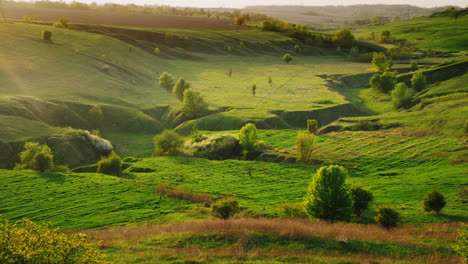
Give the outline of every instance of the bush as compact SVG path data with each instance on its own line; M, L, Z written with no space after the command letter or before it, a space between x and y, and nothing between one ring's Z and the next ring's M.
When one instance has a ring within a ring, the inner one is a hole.
M156 55L159 56L160 56L161 51L160 50L159 48L155 48L155 50L154 50Z
M355 38L351 32L350 30L345 28L338 31L334 34L333 40L337 46L339 46L345 48L351 48L351 47L353 44Z
M50 148L46 145L39 144L38 142L26 142L24 146L24 151L20 153L20 163L15 165L15 169L21 170L24 169L31 169L36 170L42 172L52 170L54 166L52 152Z
M405 83L398 83L395 88L391 93L393 104L395 109L405 108L407 109L411 107L413 92L407 87Z
M372 64L374 65L379 72L384 72L388 69L393 65L393 62L390 60L388 60L386 54L383 52L377 53L377 52L373 54Z
M368 208L370 203L373 199L373 196L371 192L360 187L355 187L351 189L351 194L353 199L353 203L354 213L359 217L361 216L362 212Z
M179 101L183 101L184 94L185 90L189 89L191 85L182 78L180 78L173 87L173 93L175 96Z
M283 61L287 63L290 63L288 62L292 61L293 57L288 53L289 54L285 54L282 58Z
M169 91L173 88L174 84L174 77L170 74L166 72L164 72L160 75L159 80L159 82L160 86L164 88Z
M373 131L377 130L381 128L381 125L376 122L375 122L368 120L360 120L350 128L354 131Z
M397 78L395 74L391 72L386 72L382 74L376 74L371 78L369 83L371 87L372 88L378 91L383 93L387 93L393 89L394 88L397 81Z
M98 245L93 242L84 234L66 234L61 232L57 229L52 229L49 224L37 224L27 219L22 219L11 224L8 220L0 223L0 263L44 263L65 264L70 263L93 264L106 264L111 263L104 260L107 257L101 253L97 248Z
M317 120L313 119L309 119L308 121L307 119L307 131L312 134L317 134L318 127L318 123Z
M417 72L413 74L411 81L411 86L414 91L418 92L423 90L427 88L427 83L426 78L422 72Z
M200 93L191 89L188 89L184 91L184 92L181 111L182 111L183 115L188 118L193 119L199 118L205 115L209 112L207 103L204 100Z
M238 25L244 25L246 21L246 17L244 16L239 16L234 19L234 23Z
M313 177L312 181L308 188L305 198L305 209L310 216L320 219L332 222L342 220L347 220L350 218L352 211L352 198L346 185L347 171L341 166L332 165L330 166L320 168Z
M444 196L440 193L435 190L432 191L427 193L424 198L424 203L423 207L424 211L428 212L433 211L437 214L440 214L441 211L446 204Z
M301 47L300 46L296 44L293 48L296 54L299 54L301 51Z
M412 71L417 71L419 68L418 64L416 63L418 62L412 61L409 68L411 72Z
M398 212L394 209L390 207L384 206L377 208L377 216L374 217L375 221L381 226L386 229L390 229L394 228L398 226L401 220L400 221L400 216Z
M240 129L239 136L239 142L243 150L244 156L246 156L253 152L255 152L257 148L258 144L258 140L257 129L255 125L250 123L249 123Z
M240 208L237 199L234 197L227 197L218 200L211 205L211 211L214 216L222 219L226 220L230 218L239 212Z
M52 32L48 30L44 30L42 33L42 39L45 41L50 41L48 42L52 41L52 37L53 33Z
M110 152L112 153L107 156L102 157L100 161L98 163L97 169L97 173L99 173L116 176L120 176L122 171L122 162L120 156L119 156L114 152Z
M197 139L193 141L189 141L185 143L184 148L186 153L191 156L216 160L235 159L241 157L243 153L242 148L240 144L238 139L233 135L225 134L220 134L218 135L214 135L210 137L202 137L201 139Z
M297 203L284 203L280 204L278 209L279 213L282 217L289 218L307 218L308 216L307 212L305 210L304 205L301 201Z
M463 257L464 261L464 263L468 263L468 225L463 223L462 223L460 228L458 231L458 235L454 245L453 244L453 249Z
M181 149L184 142L181 136L179 135L175 132L171 130L164 130L162 134L158 135L155 136L153 140L154 144L154 155L160 155L160 156L164 155L173 156L177 155L181 153Z
M306 164L311 162L312 160L313 154L315 147L315 134L310 133L301 131L302 132L299 132L296 139L297 155L297 161L299 162L306 163Z

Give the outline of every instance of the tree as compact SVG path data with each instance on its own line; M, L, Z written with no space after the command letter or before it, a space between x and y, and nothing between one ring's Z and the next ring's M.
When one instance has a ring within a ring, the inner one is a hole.
M427 88L427 83L426 78L423 73L419 71L419 72L414 73L411 80L411 86L414 91L418 92L423 90Z
M243 149L244 155L245 156L253 152L257 149L258 144L258 140L257 129L255 125L251 123L248 123L240 129L239 136L239 142Z
M178 155L181 151L182 146L184 143L184 141L180 135L175 132L171 130L165 129L162 134L158 135L155 136L153 140L154 146L154 155L163 156L163 155L172 156Z
M273 81L272 77L268 77L268 82L270 87L272 87Z
M42 39L45 41L50 41L48 42L52 41L52 34L53 34L52 32L48 30L44 30L42 33Z
M88 114L87 112L89 122L91 123L93 128L98 129L99 129L102 127L102 123L104 118L103 112L100 106L96 105L94 105L88 110Z
M255 96L256 96L256 87L257 89L256 84L253 84L252 89L252 95Z
M173 88L173 93L175 96L179 101L183 101L184 95L185 90L189 89L191 85L182 78L180 78L176 83Z
M288 53L289 54L285 54L282 58L283 61L287 63L290 63L288 62L292 61L293 57Z
M41 144L37 142L26 142L24 146L24 151L20 153L20 163L15 165L15 169L21 170L24 169L31 169L36 170L42 172L54 169L53 157L51 149L46 145Z
M242 40L239 44L239 46L241 49L245 48L245 44Z
M339 46L345 48L349 48L351 47L353 43L355 38L351 32L350 30L345 28L338 31L334 34L333 40L337 46Z
M400 221L400 216L398 212L394 209L390 207L386 206L382 206L377 209L377 216L374 217L375 221L381 226L387 229L391 229L397 227L401 220Z
M352 198L349 192L346 182L347 176L347 172L343 167L335 165L325 167L321 167L314 176L305 196L305 206L306 210L310 216L330 222L349 219L352 212Z
M297 161L300 162L306 163L306 164L312 161L312 157L315 147L315 134L307 132L302 131L300 132L299 132L296 139L297 157Z
M234 197L227 197L218 200L211 205L211 211L214 216L222 219L226 220L230 218L239 212L239 205L237 199Z
M181 111L182 111L183 115L187 117L188 118L195 119L203 116L209 111L207 103L203 100L203 98L199 92L191 89L188 89L184 91Z
M174 77L170 74L168 72L164 72L160 75L159 80L159 84L164 88L169 91L174 85Z
M307 129L309 133L313 134L317 134L318 127L318 123L317 120L313 119L308 119L307 122Z
M301 50L301 47L300 46L296 44L294 47L294 50L296 54L299 54Z
M353 199L353 203L354 213L359 217L361 216L362 212L368 208L370 203L373 199L373 196L371 192L367 190L360 187L353 187L351 190L351 194Z
M394 89L395 85L397 82L397 76L392 72L386 72L382 74L380 80L380 91L386 93L387 93Z
M159 48L155 48L155 53L157 56L161 56L160 55L161 52Z
M413 92L407 87L405 83L398 83L395 88L391 93L392 99L393 104L395 109L406 108L406 109L410 107L411 107L412 97Z
M372 63L380 73L385 71L393 65L393 61L389 60L384 52L380 52L380 53L375 52L373 55L373 58Z
M246 21L246 17L244 16L239 16L234 19L234 23L238 25L244 25Z
M431 190L433 191L427 193L424 198L424 203L423 207L424 211L428 212L433 211L438 215L446 204L445 200L444 195L440 193L435 190Z
M417 71L419 68L418 64L416 63L418 62L412 61L409 68L411 72L412 71Z
M100 161L98 162L97 173L99 173L116 176L120 176L120 175L122 171L122 162L120 156L118 155L113 151L108 156L102 157Z
M26 219L22 219L12 223L8 220L0 222L0 263L44 263L65 264L69 263L92 264L111 264L105 260L107 257L98 250L98 245L85 235L81 233L67 234L62 232L58 229L52 229L50 223L38 224Z

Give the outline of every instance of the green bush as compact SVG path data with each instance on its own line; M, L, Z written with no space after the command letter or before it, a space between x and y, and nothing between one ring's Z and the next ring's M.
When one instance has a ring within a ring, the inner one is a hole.
M393 62L387 58L386 54L383 52L377 53L377 52L373 54L372 64L374 65L379 72L384 72L388 69L393 65Z
M175 96L179 101L183 101L184 94L185 90L189 89L191 85L182 78L180 78L173 87L173 93Z
M227 197L218 200L211 205L211 213L216 217L227 220L228 219L232 217L237 213L238 213L240 209L239 206L237 199L234 197Z
M170 74L166 72L164 72L160 75L159 80L159 82L160 86L164 88L169 91L173 88L174 84L174 77Z
M435 190L431 190L433 191L427 193L424 198L424 202L423 207L424 211L428 212L433 211L437 214L440 214L441 211L446 204L444 196L440 193Z
M349 219L353 210L352 205L352 198L346 183L347 176L347 172L343 167L335 165L331 165L333 166L321 167L312 178L312 181L308 188L305 198L305 208L308 214L313 217L331 222Z
M45 41L52 41L52 37L53 33L52 32L48 30L44 30L42 33L42 39Z
M453 244L453 249L463 257L464 261L464 263L468 263L468 225L463 223L462 223L460 228L458 231L458 235L454 245Z
M295 53L298 54L301 52L301 47L300 46L296 44L293 48L294 48Z
M413 96L413 92L407 87L405 83L398 83L395 88L391 93L392 99L393 104L395 109L405 108L407 109L411 107Z
M423 90L427 88L427 83L426 78L422 72L417 72L413 74L411 81L411 87L414 91L418 92Z
M301 201L296 203L283 203L279 205L278 210L279 214L283 217L288 218L307 218L308 216L307 212L305 210L304 205Z
M338 46L345 48L351 48L352 44L353 45L355 37L353 35L350 30L345 28L335 32L333 39L334 43Z
M285 54L282 58L283 61L287 63L288 63L293 60L293 57L288 53L289 54Z
M307 122L307 131L312 134L317 134L318 127L318 123L317 120L313 119L308 119Z
M205 115L209 112L208 105L204 100L200 93L191 89L186 89L184 93L181 110L184 116L191 119L196 119L201 117Z
M414 61L412 61L409 68L411 72L412 71L417 71L419 68L418 63Z
M251 153L255 152L257 149L258 144L258 140L257 129L255 125L251 123L249 123L240 129L239 136L239 142L243 150L244 156L248 156Z
M386 206L382 206L377 209L377 216L374 217L375 221L382 227L387 229L391 229L397 227L401 221L399 213L394 209L390 207Z
M224 134L220 134L218 135L214 135L210 137L202 136L192 141L188 141L184 146L185 151L188 155L196 157L205 158L215 160L236 159L242 156L243 152L240 144L238 139L234 135Z
M97 173L99 173L116 176L120 176L122 171L122 162L120 156L119 156L114 152L110 152L112 153L107 156L102 157L100 161L98 163L97 169Z
M359 217L361 216L362 212L368 208L370 203L373 199L373 196L371 192L367 190L360 187L354 187L350 190L353 201L353 205L354 213Z
M74 263L87 264L110 264L110 262L104 260L107 258L98 249L98 245L90 240L85 234L78 233L72 234L68 234L61 232L57 229L52 229L50 224L37 224L27 219L23 219L12 223L8 221L0 222L0 263L28 263L43 264L47 263L62 264Z
M26 142L24 146L24 151L20 153L20 163L16 164L15 169L21 170L24 169L31 169L36 170L42 172L54 169L53 157L51 149L47 145L43 145L37 142Z
M154 144L154 155L157 155L161 156L165 155L170 156L174 156L180 154L182 150L182 148L184 141L182 137L174 131L165 129L162 134L158 135L155 136L153 140Z
M296 139L297 157L297 162L305 163L306 164L311 162L313 157L313 153L315 149L315 134L307 132L301 131L299 131Z
M354 131L373 131L377 130L381 128L381 126L379 123L371 121L372 120L359 120L355 125L351 126L351 129Z
M397 81L397 78L395 74L391 72L386 72L382 74L377 73L371 77L369 84L373 89L383 93L387 93L393 89L394 89L395 85Z

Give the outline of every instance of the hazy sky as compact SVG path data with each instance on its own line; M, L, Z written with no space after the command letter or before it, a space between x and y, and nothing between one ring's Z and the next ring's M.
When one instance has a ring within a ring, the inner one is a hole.
M410 1L406 0L336 0L332 1L328 0L200 0L196 1L190 0L76 0L79 2L88 2L86 3L95 2L102 3L109 2L127 4L127 3L144 4L150 4L193 7L232 7L239 8L250 5L341 5L364 4L408 4L426 7L431 7L449 5L455 5L463 7L468 7L468 0L414 0Z

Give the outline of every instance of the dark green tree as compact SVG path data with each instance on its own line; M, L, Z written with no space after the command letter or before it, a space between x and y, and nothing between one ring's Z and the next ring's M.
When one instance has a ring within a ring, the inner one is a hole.
M354 213L359 217L361 216L362 212L368 208L370 203L373 199L373 196L371 192L367 190L360 187L353 187L351 190L351 194L353 199L353 203Z
M182 78L180 78L176 83L173 88L173 93L176 98L180 101L183 101L184 94L185 90L189 89L191 85Z
M169 91L173 88L174 84L174 77L170 74L168 72L164 72L160 75L159 80L159 84L164 88Z
M288 53L289 54L285 54L282 58L283 61L287 63L290 63L288 62L292 61L293 57Z
M211 211L214 216L222 219L226 220L230 218L239 212L240 208L237 199L234 197L227 197L218 200L211 205Z
M208 109L208 105L204 100L200 93L191 89L186 89L184 93L181 110L184 116L191 119L196 119L201 117L207 114L209 110Z
M395 109L405 108L406 109L410 108L411 106L412 101L413 97L413 92L407 87L405 83L398 83L395 88L391 93L392 99L393 104Z
M390 207L386 206L382 206L377 209L377 216L373 218L375 219L375 220L378 224L386 229L391 229L397 227L401 221L400 216L400 214L394 209Z
M414 73L411 80L411 87L414 91L418 92L426 89L427 87L427 82L426 78L422 72L420 71L415 73Z
M441 210L445 207L446 203L444 195L440 193L435 190L431 190L433 191L427 193L424 198L424 202L423 209L427 212L434 211L437 215L440 214Z

